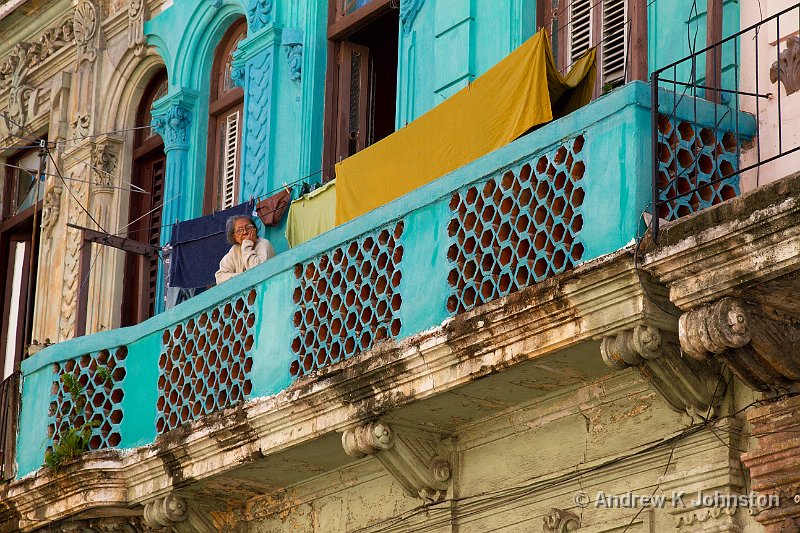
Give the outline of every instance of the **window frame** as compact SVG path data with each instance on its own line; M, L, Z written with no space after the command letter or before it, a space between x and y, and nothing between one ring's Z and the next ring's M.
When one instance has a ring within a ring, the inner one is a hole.
M215 49L210 76L208 114L207 153L205 191L203 198L203 214L210 214L217 210L221 179L224 136L219 127L233 111L239 112L239 119L236 160L236 168L234 180L234 197L238 200L240 194L241 178L242 129L244 110L244 92L242 88L234 85L230 90L221 93L220 84L224 81L222 77L228 58L236 48L239 41L247 37L247 25L245 17L241 17L231 24Z

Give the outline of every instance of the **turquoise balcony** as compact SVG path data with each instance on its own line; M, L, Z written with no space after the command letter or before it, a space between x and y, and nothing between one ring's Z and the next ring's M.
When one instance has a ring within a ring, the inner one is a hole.
M448 319L630 245L645 229L641 219L651 200L651 144L650 87L636 81L413 192L287 252L183 304L134 327L106 331L50 346L22 363L22 399L17 454L18 478L41 468L47 448L68 428L73 399L60 375L73 374L84 387L88 399L83 419L95 421L89 449L132 448L154 443L158 437L206 415L257 398L271 396L316 379L315 373L387 343L397 343L441 326ZM711 128L720 138L733 127L732 118L713 124L713 104L698 101L699 115L684 101L675 115L706 117L689 129ZM742 115L737 126L745 139L756 131L753 117ZM720 161L731 159L726 149L706 151ZM664 139L672 129L687 130L678 123L661 131ZM96 372L107 367L110 380ZM722 192L708 204L724 200ZM704 207L688 203L686 210Z

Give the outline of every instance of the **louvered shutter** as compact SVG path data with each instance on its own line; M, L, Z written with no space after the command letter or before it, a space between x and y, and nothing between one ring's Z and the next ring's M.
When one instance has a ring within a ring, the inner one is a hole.
M220 209L225 209L236 205L236 180L238 173L238 151L240 120L240 110L236 111L226 116L223 126L222 166L219 192L220 200Z
M570 64L577 60L580 56L593 45L592 16L592 0L572 0L569 13L569 52L568 56Z
M627 51L626 27L627 13L627 2L623 0L603 0L602 4L603 14L603 30L601 62L601 85L613 84L617 82L624 82Z

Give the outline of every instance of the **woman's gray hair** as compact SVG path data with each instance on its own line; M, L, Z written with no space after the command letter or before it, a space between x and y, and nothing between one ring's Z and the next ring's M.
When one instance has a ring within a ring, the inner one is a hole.
M228 218L226 222L226 238L229 244L233 245L237 244L234 237L235 223L237 220L244 219L248 220L251 224L257 228L255 221L251 216L245 215L236 215Z

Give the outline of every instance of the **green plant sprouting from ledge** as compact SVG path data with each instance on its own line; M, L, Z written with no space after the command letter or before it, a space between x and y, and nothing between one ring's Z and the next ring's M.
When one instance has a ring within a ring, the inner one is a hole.
M52 451L46 451L44 459L45 465L55 471L64 463L75 459L88 450L89 443L92 435L92 430L102 424L97 420L86 420L86 406L89 400L85 388L80 382L79 378L70 373L63 373L60 379L66 391L70 396L73 404L67 415L69 427L64 433L58 436L58 440L54 445ZM101 366L95 372L95 376L100 378L100 383L109 386L113 384L112 374L107 367ZM81 416L84 420L83 424L78 424L78 420Z

